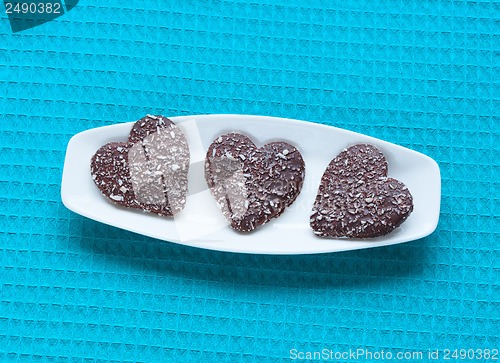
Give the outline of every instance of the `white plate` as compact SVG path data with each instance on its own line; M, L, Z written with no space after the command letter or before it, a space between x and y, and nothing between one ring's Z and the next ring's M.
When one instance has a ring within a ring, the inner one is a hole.
M68 145L63 174L61 192L63 204L69 209L88 218L120 228L159 239L207 249L245 253L272 254L309 254L342 251L396 244L425 237L435 230L439 219L441 184L439 167L434 160L418 152L374 138L342 129L309 122L271 117L240 115L196 115L170 118L185 132L191 150L191 162L189 174L189 193L185 209L173 218L161 217L148 213L116 206L103 197L90 176L90 159L99 147L111 141L126 141L133 123L125 123L93 129L74 135ZM220 135L230 131L236 131L249 135L258 147L270 141L283 140L292 144L300 150L306 165L306 175L302 191L296 200L282 215L248 234L241 234L231 229L222 215L208 189L204 178L203 169L206 151L213 140ZM321 177L327 165L342 149L356 143L369 143L377 146L385 155L389 164L389 176L399 179L407 185L414 199L414 210L407 220L398 228L388 235L372 239L325 239L315 236L309 226L309 217Z

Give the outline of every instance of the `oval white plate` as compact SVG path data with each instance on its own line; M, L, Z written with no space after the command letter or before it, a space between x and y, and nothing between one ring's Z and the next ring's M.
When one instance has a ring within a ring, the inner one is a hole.
M207 249L245 253L272 254L309 254L342 251L396 244L421 238L431 234L436 228L439 216L441 187L440 172L437 163L427 156L412 150L368 136L337 128L309 122L272 117L241 115L194 115L169 118L185 131L191 151L191 161L189 175L189 193L185 209L173 218L161 217L148 213L116 206L102 196L92 180L90 173L90 159L99 147L111 141L126 141L133 123L126 123L92 129L75 135L68 144L63 174L61 192L63 204L69 209L88 218L120 228L159 239ZM283 140L295 145L301 152L306 164L306 174L303 189L293 205L287 208L283 215L260 227L252 233L242 234L234 231L228 225L207 188L203 170L206 151L213 140L220 135L230 131L236 131L249 135L258 147L270 141ZM389 162L389 176L399 179L407 185L414 198L414 211L402 225L387 236L371 239L324 239L315 236L309 226L309 217L321 177L327 165L342 149L357 143L371 143L381 149Z

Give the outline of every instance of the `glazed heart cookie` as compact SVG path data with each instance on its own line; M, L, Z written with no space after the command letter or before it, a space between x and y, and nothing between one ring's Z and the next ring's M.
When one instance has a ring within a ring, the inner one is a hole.
M310 219L310 224L315 234L322 237L338 237L361 238L382 236L392 231L403 223L413 210L413 200L408 188L401 182L388 176L388 165L385 157L381 151L373 145L363 144L357 144L344 150L331 161L322 177Z
M300 152L293 146L285 142L271 142L259 148L246 136L235 132L219 136L210 146L207 152L205 163L205 177L208 185L221 210L233 229L243 232L249 232L281 215L287 207L293 203L301 191L305 173L305 166Z
M188 144L185 135L173 122L162 116L154 116L148 115L134 123L127 142L111 142L101 147L94 155L91 160L91 175L96 185L104 196L114 203L126 207L140 209L164 216L173 216L185 207L188 182L187 177L190 159Z

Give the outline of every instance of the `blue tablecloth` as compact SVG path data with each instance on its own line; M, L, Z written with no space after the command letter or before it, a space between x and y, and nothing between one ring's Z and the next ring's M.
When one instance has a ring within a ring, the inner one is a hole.
M326 348L338 353L359 348L373 352L424 351L439 349L499 348L500 304L499 185L500 164L499 1L400 1L328 1L270 0L263 3L236 1L107 1L108 5L82 0L73 10L51 22L14 34L4 13L0 20L0 361L34 361L277 362ZM60 200L60 181L66 145L72 135L92 127L135 120L148 113L170 116L209 113L261 114L309 120L357 131L423 152L438 161L442 174L442 212L437 232L424 239L390 247L315 256L256 256L206 251L154 240L89 220L67 210ZM343 357L337 361L367 361Z

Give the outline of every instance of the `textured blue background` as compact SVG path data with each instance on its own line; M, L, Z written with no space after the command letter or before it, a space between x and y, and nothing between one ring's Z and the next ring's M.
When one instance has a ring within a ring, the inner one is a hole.
M271 0L261 4L238 1L108 1L105 7L83 0L75 9L54 21L13 35L4 13L0 20L0 361L164 361L279 362L289 356L290 349L308 350L353 348L426 350L432 348L499 348L500 315L499 175L500 169L499 1L411 1L331 1ZM343 127L403 145L432 156L442 168L442 213L437 231L428 238L392 247L317 256L284 257L240 255L199 250L153 240L88 220L65 210L58 195L67 140L74 134L92 127L137 119L147 113L174 115L209 113L248 113L297 118Z

